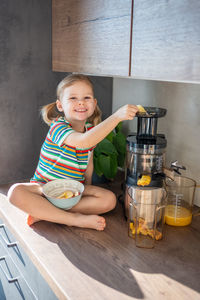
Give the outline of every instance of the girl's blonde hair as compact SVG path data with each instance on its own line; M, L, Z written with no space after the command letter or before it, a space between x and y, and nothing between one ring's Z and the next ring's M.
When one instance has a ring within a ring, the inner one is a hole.
M93 84L92 84L91 80L87 76L80 74L71 74L66 77L58 84L57 89L57 98L59 101L65 88L70 86L77 82L82 81L88 84L91 88L94 94ZM56 105L56 101L42 107L41 112L44 122L50 126L53 121L59 117L64 116L63 112L59 112ZM99 124L101 121L101 111L98 105L97 104L95 110L93 114L87 121L92 124L95 125Z

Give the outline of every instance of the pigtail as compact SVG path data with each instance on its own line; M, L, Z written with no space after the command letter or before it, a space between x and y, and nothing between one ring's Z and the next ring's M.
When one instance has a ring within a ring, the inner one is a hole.
M89 119L88 117L88 122L94 125L94 126L98 125L101 121L102 112L101 111L98 105L97 104L95 110L93 114Z
M57 109L56 102L54 102L49 104L48 104L42 107L41 112L42 117L45 123L50 126L52 122L53 121L57 118L63 116L63 113L58 111Z

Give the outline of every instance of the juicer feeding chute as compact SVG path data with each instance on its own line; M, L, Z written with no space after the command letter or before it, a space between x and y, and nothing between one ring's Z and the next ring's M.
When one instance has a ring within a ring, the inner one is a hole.
M166 109L153 107L145 107L146 112L138 112L136 116L138 117L137 128L137 137L144 138L146 137L149 138L147 139L156 137L157 131L157 122L158 118L165 116L167 111Z

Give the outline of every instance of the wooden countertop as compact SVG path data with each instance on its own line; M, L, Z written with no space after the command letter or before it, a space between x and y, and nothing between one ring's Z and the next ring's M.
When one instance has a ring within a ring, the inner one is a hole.
M137 248L133 239L129 238L127 232L127 225L124 219L121 206L118 204L115 210L105 215L107 223L106 231L100 232L92 230L65 226L42 221L35 224L31 228L26 225L26 214L13 206L8 201L3 192L0 196L0 216L14 235L43 276L59 299L82 300L95 300L112 299L117 300L140 299L166 299L177 300L200 299L200 217L195 217L191 225L183 228L167 227L165 239L158 241L154 249L145 249ZM119 183L112 188L119 194Z

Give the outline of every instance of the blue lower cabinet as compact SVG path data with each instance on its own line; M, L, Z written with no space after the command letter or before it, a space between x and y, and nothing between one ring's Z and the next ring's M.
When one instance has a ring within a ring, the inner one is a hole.
M34 299L43 300L56 300L58 299L42 276L18 243L13 236L2 222L0 222L0 300L19 300L30 300Z
M34 292L31 288L28 283L15 267L9 256L1 256L0 259L1 289L1 300L4 299L23 300L21 299L33 300L38 299Z

